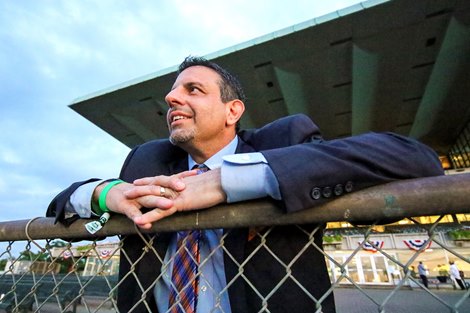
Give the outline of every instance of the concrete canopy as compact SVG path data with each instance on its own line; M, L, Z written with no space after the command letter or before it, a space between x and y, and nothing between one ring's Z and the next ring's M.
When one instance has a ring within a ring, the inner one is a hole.
M470 1L423 0L419 1L396 0L392 1L369 1L332 13L212 54L206 57L224 66L239 77L247 94L246 112L242 120L242 128L258 127L285 115L299 113L306 113L318 124L326 140L373 131L391 131L416 138L428 144L441 154L446 154L470 118ZM168 137L165 115L167 108L164 98L174 81L176 66L76 100L70 107L129 147L157 138Z

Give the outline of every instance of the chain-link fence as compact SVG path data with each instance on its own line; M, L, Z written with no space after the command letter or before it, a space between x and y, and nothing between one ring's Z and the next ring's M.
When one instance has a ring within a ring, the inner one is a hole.
M288 305L294 312L333 312L333 296L337 312L470 312L470 292L464 283L470 272L470 196L470 174L402 181L374 187L347 195L323 205L297 213L286 214L272 202L265 200L220 206L207 210L174 216L158 222L149 231L141 231L123 216L114 216L95 237L86 232L84 225L87 221L79 220L68 227L54 223L50 217L0 223L0 310L11 312L155 312L170 311L180 305L179 298L173 303L168 300L171 290L176 288L172 277L176 245L174 232L185 229L202 230L205 243L197 260L199 270L193 279L197 282L198 312L282 312ZM206 229L214 230L215 237L210 237ZM424 269L418 268L421 261Z

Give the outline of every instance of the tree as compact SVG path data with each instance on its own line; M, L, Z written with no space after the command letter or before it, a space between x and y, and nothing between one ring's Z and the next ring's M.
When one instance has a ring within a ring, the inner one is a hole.
M1 259L0 262L0 271L4 271L7 263L9 261L6 259Z
M51 259L50 254L47 252L41 252L43 251L36 252L36 253L30 250L25 250L21 252L20 253L20 257L19 255L18 260L37 261L50 261Z

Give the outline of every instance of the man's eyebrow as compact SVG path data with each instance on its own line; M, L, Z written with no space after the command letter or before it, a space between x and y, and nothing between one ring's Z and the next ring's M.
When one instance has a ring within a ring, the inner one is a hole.
M192 81L190 82L188 82L183 85L186 87L190 87L195 86L204 87L204 84L203 84L199 82L194 81L194 82Z
M195 81L190 81L182 84L183 87L187 89L194 86L204 88L205 86L205 85L199 82ZM170 90L171 91L177 88L179 86L177 85L173 85Z
M203 91L207 89L206 85L200 82L192 81L186 83L185 84L184 82L183 87L188 90L195 87Z

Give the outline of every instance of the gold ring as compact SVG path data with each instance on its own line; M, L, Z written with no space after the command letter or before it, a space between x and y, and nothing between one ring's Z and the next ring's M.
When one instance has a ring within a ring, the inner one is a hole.
M160 186L160 195L161 197L165 197L165 192L166 192L165 188Z

